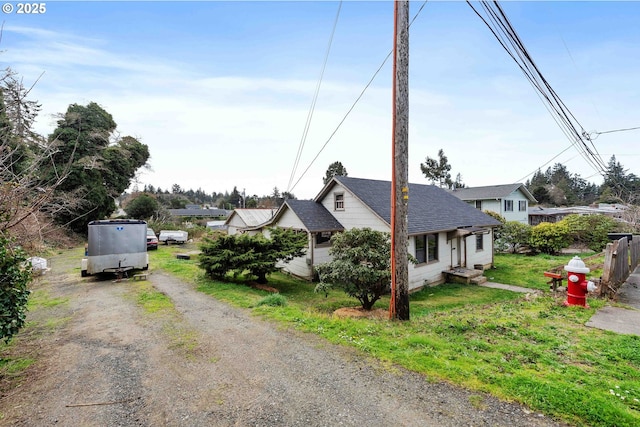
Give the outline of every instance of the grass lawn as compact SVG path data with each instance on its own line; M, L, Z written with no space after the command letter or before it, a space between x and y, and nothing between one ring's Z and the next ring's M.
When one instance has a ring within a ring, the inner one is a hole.
M280 297L276 299L268 292L245 286L242 281L219 282L205 278L197 265L197 259L177 260L174 253L185 251L182 247L162 247L151 253L151 268L162 268L194 284L200 291L269 319L300 330L320 335L331 342L356 347L367 355L424 374L428 379L448 381L471 389L489 392L501 398L521 402L542 413L578 426L640 426L640 337L613 333L585 327L585 323L606 301L589 299L590 309L562 306L562 299L555 299L547 292L543 297L475 286L447 284L423 290L410 296L411 321L405 322L363 319L338 318L331 315L336 308L357 306L358 302L337 291L325 295L312 292L315 285L280 274L269 276L269 285L279 291ZM485 272L491 281L548 290L543 272L554 267L565 265L573 256L552 257L546 256L496 255L496 268ZM385 298L377 303L375 308L388 308L389 300ZM591 271L598 275L596 258ZM277 300L278 304L269 304L269 299Z

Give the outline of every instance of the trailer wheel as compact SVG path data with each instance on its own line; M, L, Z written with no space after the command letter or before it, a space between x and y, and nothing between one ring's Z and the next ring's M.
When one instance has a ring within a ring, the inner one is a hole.
M88 276L87 271L88 270L81 270L81 277L86 277Z

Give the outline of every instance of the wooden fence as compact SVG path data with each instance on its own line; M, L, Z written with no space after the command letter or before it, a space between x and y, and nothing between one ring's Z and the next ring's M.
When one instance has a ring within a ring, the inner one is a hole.
M599 295L605 297L613 299L622 285L639 264L640 252L640 236L637 236L629 241L627 236L606 245L604 265L599 290Z

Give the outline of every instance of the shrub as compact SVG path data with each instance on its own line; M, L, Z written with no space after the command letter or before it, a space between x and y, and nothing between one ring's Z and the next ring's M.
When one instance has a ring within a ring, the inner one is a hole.
M601 214L589 215L580 215L574 214L566 216L560 223L566 224L569 234L570 239L572 239L574 243L586 245L591 250L595 252L602 251L609 241L607 234L617 229L617 222L612 218Z
M268 230L271 237L267 238L261 234L254 235L244 234L229 235L221 233L213 234L213 237L206 237L201 245L200 265L211 278L223 278L228 272L232 272L236 276L248 270L250 274L257 278L257 283L267 283L267 275L278 270L277 262L288 262L297 257L302 256L307 245L307 233L292 230L275 227Z
M562 222L552 223L543 222L531 228L531 233L529 243L531 247L534 251L550 254L555 254L570 244L571 240L569 236L569 230L567 224Z
M20 329L24 325L26 313L26 307L30 291L26 288L32 277L30 268L27 268L26 254L19 248L12 247L12 242L4 237L0 236L0 338L8 342Z
M484 211L484 213L490 216L504 224L507 222L505 218L496 212L492 211Z
M368 228L358 229L354 229L333 235L331 239L332 248L328 251L333 257L333 261L317 266L320 282L315 288L315 292L325 292L329 289L335 287L340 288L351 297L358 298L364 310L371 310L376 301L383 295L389 292L391 279L390 264L391 254L389 233L380 232Z
M528 245L529 243L532 226L516 221L508 221L500 227L499 236L495 245L503 251L509 250L511 253L515 253L521 248Z

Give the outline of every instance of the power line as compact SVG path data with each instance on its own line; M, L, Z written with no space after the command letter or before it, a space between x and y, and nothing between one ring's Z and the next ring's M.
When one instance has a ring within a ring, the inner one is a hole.
M306 120L298 150L289 180L287 188L289 194L292 190L291 185L295 175L299 163L309 130L319 93L327 63L339 17L342 5L342 1L340 1L334 22L321 71L316 87L308 115Z
M550 163L558 157L573 147L573 143L559 153L553 157L548 161L542 165L532 172L517 180L516 182L521 182L530 176L534 174L539 170Z
M503 48L519 67L542 101L545 107L561 130L584 159L601 175L606 175L606 167L593 142L587 138L583 138L585 133L584 129L577 119L558 95L540 71L513 27L501 6L496 0L491 3L487 1L480 2L486 16L476 9L471 2L466 2L476 14L486 25ZM591 148L585 141L591 142Z
M589 139L598 139L597 138L598 136L604 134L627 131L640 130L640 127L631 127L633 128L613 129L615 130L604 131L598 132L600 131L593 131L586 135L584 136ZM598 135L594 138L592 136L592 135Z
M349 115L363 96L366 91L375 79L393 53L392 49L384 59L381 64L372 76L358 96L352 104L334 130L311 161L290 190L291 192L302 179L338 131ZM417 18L429 0L425 0L418 11L410 21L409 28Z

